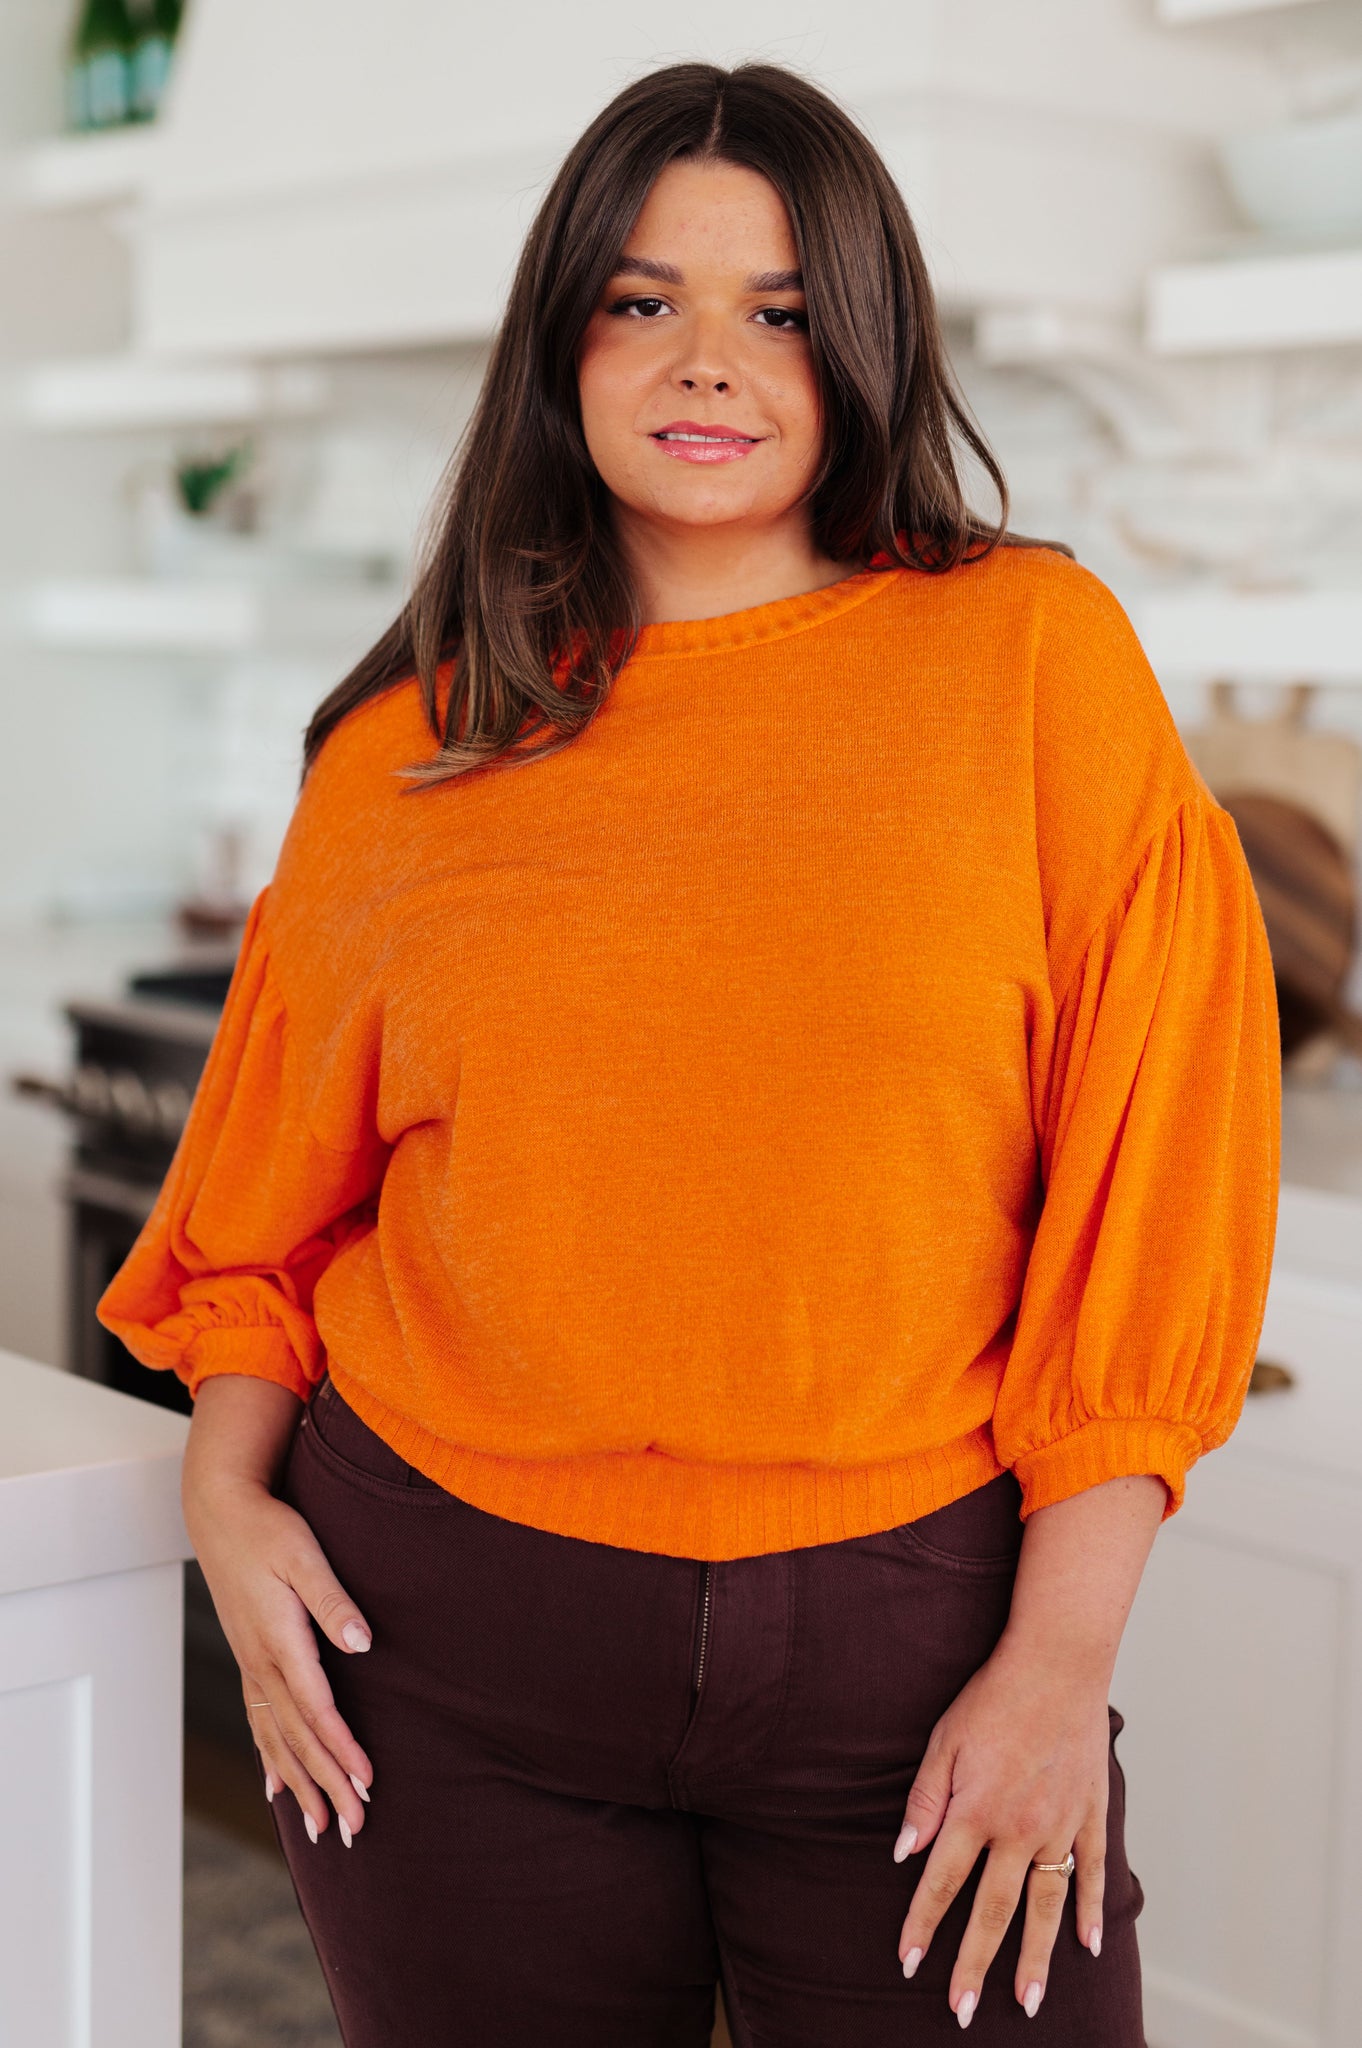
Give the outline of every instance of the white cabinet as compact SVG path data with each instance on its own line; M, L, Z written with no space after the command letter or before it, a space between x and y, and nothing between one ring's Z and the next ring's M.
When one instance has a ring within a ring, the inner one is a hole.
M1222 125L1267 114L1279 91L1263 56L1239 44L1169 37L1142 8L1110 0L890 0L841 11L798 0L695 0L680 28L667 10L635 0L600 0L588 10L529 0L514 10L439 9L426 0L389 0L381 37L358 0L198 0L189 12L161 136L134 220L133 343L149 355L276 354L483 338L492 329L536 198L573 137L621 84L663 63L697 55L726 65L763 53L820 77L865 120L902 184L922 230L943 300L956 309L1022 302L1133 311L1145 271L1226 225L1225 204L1203 172L1203 144ZM70 165L39 162L31 180L44 189L80 182Z
M179 2048L180 2008L182 1560L189 1551L179 1508L179 1469L187 1423L182 1417L0 1351L0 1751L5 1759L4 1824L0 1832L0 2041L11 2048Z
M1251 1396L1235 1436L1192 1470L1184 1510L1159 1534L1123 1645L1111 1696L1128 1721L1118 1746L1130 1787L1128 1854L1147 1894L1140 1927L1150 2048L1354 2048L1362 2031L1362 1571L1362 1287L1284 1267L1278 1259L1259 1353L1296 1373L1293 1389ZM1361 1203L1353 1227L1362 1246Z
M1172 265L1156 270L1150 278L1145 336L1155 354L1176 356L1336 346L1362 341L1362 249L1348 248L1283 253Z

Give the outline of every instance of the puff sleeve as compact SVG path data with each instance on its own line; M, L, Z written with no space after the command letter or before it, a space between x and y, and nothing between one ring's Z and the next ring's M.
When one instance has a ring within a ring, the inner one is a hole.
M149 1216L129 1254L97 1304L96 1316L145 1366L174 1370L193 1393L213 1373L243 1374L277 1382L305 1400L325 1367L312 1309L314 1291L323 1272L352 1235L371 1226L388 1153L368 1117L355 1113L354 1128L324 1141L315 1134L308 1097L309 1060L295 1042L267 936L268 885L252 903L220 1021L172 1162Z
M996 1451L1023 1486L1023 1515L1121 1474L1158 1474L1169 1488L1164 1518L1181 1506L1188 1466L1228 1437L1241 1412L1263 1318L1275 1225L1280 1147L1280 1060L1275 991L1264 925L1233 819L1205 793L1188 798L1153 836L1089 939L1056 1002L1053 1034L1033 1089L1044 1194L994 1422Z

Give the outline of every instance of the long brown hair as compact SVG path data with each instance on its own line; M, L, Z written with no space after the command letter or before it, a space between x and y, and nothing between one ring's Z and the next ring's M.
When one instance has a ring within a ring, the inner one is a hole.
M319 706L304 736L304 777L329 731L353 708L416 674L438 752L397 772L421 788L489 764L512 765L560 750L595 717L639 633L639 604L581 428L576 379L577 349L653 182L677 158L730 162L763 174L786 204L803 274L826 438L810 501L815 542L830 559L939 573L1007 544L1039 545L1007 532L1008 490L999 465L968 413L948 367L928 271L902 196L869 139L830 97L793 72L761 62L726 70L696 61L661 69L628 86L595 118L565 159L538 211L524 246L477 405L447 474L406 605L392 626ZM956 460L957 436L987 473L1001 505L995 525L969 510ZM436 669L454 663L442 729Z

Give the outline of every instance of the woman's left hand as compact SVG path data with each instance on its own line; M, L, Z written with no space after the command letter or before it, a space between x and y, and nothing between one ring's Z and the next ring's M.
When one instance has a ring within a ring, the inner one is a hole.
M1005 1637L935 1726L907 1802L904 1825L893 1852L897 1861L935 1841L903 1924L898 1951L906 1976L913 1975L947 1908L966 1883L983 1848L989 1850L951 1979L949 2002L962 2027L968 2026L982 1994L983 1980L1027 1887L1026 1915L1014 1992L1026 2012L1033 2017L1045 1990L1051 1955L1071 1882L1076 1885L1078 1935L1095 1957L1100 1951L1107 1813L1109 1725L1106 1682L1084 1670L1079 1676L1055 1642L1022 1647ZM1076 1865L1074 1877L1031 1870L1032 1862L1062 1863L1072 1847Z

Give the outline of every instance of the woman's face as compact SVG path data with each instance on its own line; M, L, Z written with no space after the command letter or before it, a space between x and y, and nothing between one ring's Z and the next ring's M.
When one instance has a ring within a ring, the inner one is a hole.
M807 517L802 505L820 463L821 419L798 259L785 204L759 173L729 164L676 162L661 172L635 222L614 275L589 323L578 356L581 414L589 453L617 504L638 519L676 528L737 524L751 528Z

